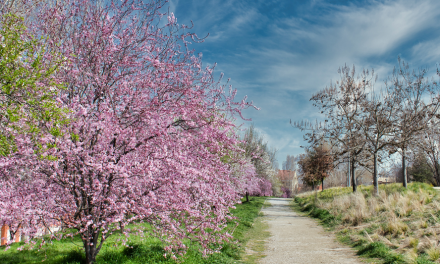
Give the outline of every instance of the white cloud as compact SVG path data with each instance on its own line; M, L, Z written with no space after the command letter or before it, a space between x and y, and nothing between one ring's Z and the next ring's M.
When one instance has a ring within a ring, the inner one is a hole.
M440 1L420 2L401 1L393 2L388 1L383 3L375 2L366 7L351 6L339 8L320 19L325 23L311 24L302 19L292 18L281 20L279 24L274 25L274 37L268 40L265 50L251 50L252 55L259 54L259 61L266 64L264 73L259 75L259 81L267 83L279 83L280 88L296 90L309 89L322 89L324 84L329 83L330 79L338 78L337 68L346 64L351 65L355 63L360 71L362 67L376 68L376 73L383 74L380 79L385 78L393 70L388 63L372 64L367 61L372 57L377 57L391 53L406 41L413 38L419 32L433 26L433 22L437 16L440 5ZM415 53L422 49L427 48L434 51L434 54L440 55L440 48L436 47L434 41L428 44L420 44L413 49ZM398 54L393 54L396 59Z
M435 39L428 41L419 43L414 46L413 45L412 52L413 58L418 61L425 63L437 63L437 65L440 61L440 38L435 38Z
M179 0L170 0L169 2L169 6L170 12L176 13L177 7L179 4Z
M397 0L369 1L363 5L350 4L346 6L329 4L321 0L313 1L305 6L310 9L299 17L287 17L269 18L267 14L259 12L260 1L255 1L250 4L245 1L220 0L204 1L193 0L187 17L194 18L195 32L202 34L211 33L204 48L213 53L210 59L220 63L215 71L224 72L226 77L232 77L231 85L239 90L237 98L246 95L262 110L258 111L245 111L245 117L252 117L256 125L266 137L270 144L279 149L278 159L281 163L287 154L299 154L298 146L303 144L302 137L303 133L288 124L289 118L296 122L303 119L314 120L323 118L308 100L312 94L339 79L338 68L346 64L351 67L354 63L358 71L373 68L378 76L378 88L391 73L403 46L407 46L411 53L407 60L417 59L426 63L440 62L440 38L432 37L427 39L425 34L418 43L414 43L421 33L429 31L438 32L440 28L439 18L440 1L433 0L423 1ZM171 0L182 5L183 1Z
M332 48L337 52L343 48L344 53L353 56L373 56L382 55L401 45L405 41L412 38L415 34L424 29L431 27L433 21L438 15L438 10L440 6L440 2L436 1L401 1L380 3L375 1L373 4L366 7L353 7L341 8L340 12L331 15L338 19L332 28L321 30L321 33L325 35L334 44Z

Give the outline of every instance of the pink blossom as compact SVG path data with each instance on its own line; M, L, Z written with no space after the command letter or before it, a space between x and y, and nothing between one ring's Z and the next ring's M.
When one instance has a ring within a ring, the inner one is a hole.
M165 241L172 256L186 250L185 237L200 241L205 254L219 249L212 246L231 240L231 235L223 230L230 219L229 210L246 190L254 194L261 194L261 180L254 177L256 171L246 162L236 167L231 163L223 162L221 158L235 152L243 152L238 146L238 138L233 132L235 115L241 116L241 110L252 105L243 101L234 102L235 90L225 91L225 86L213 78L213 68L202 68L200 59L181 42L194 35L178 31L176 20L172 14L166 27L176 34L164 34L165 30L157 27L157 21L162 15L159 11L163 4L160 0L153 3L137 0L114 2L103 7L90 0L69 0L64 4L53 8L43 5L40 10L38 24L32 25L31 30L49 36L54 45L69 61L69 66L57 72L57 79L69 86L59 98L74 113L60 136L47 135L46 141L57 146L36 152L32 140L21 134L16 134L18 151L10 156L0 158L0 194L2 222L34 238L42 226L50 228L59 224L76 231L65 236L80 235L84 243L88 263L93 263L103 243L113 232L134 222L147 222L151 224L156 235ZM141 21L136 15L140 12L151 14ZM57 239L62 234L54 234Z

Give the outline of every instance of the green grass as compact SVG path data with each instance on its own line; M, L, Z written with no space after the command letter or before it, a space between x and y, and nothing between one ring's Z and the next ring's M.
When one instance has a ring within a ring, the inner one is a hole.
M424 256L421 256L416 259L416 263L419 264L435 264L435 262L430 261L426 255L422 255Z
M403 256L399 254L396 254L391 251L389 247L380 242L372 242L374 243L369 243L369 244L360 248L358 252L358 255L363 256L370 258L375 258L382 259L384 264L391 264L406 263Z
M179 258L178 262L190 264L227 263L239 263L241 256L244 251L244 246L249 238L246 234L252 229L253 222L258 216L260 210L266 198L264 197L251 197L250 202L236 205L236 209L232 209L231 213L238 218L239 224L235 230L233 235L237 243L233 243L225 244L221 252L210 255L205 259L199 250L200 246L195 243L190 244L189 248L186 255ZM143 237L131 235L129 239L129 243L130 247L123 246L119 240L122 235L116 234L106 241L96 259L96 264L112 264L121 263L126 264L149 263L178 263L170 258L165 258L164 246L160 240L149 236ZM3 264L19 264L42 263L53 264L57 263L72 264L81 264L85 260L81 239L77 236L72 239L65 239L58 241L54 241L41 247L30 250L26 250L18 251L17 248L23 245L23 243L14 243L6 252L4 246L0 248L0 262ZM131 225L130 228L134 229L140 226ZM148 229L148 224L142 226Z
M254 220L253 228L249 229L244 235L244 240L246 240L246 251L241 255L241 259L243 263L249 264L253 264L258 263L259 260L265 257L265 252L267 244L265 243L270 236L270 232L268 230L269 226L267 222L264 220L262 212L261 215ZM264 205L264 207L271 206L267 201Z

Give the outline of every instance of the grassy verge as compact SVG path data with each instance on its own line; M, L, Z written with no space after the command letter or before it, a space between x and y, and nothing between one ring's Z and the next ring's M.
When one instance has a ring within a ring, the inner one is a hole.
M419 183L411 183L406 190L400 184L380 185L380 196L372 196L372 186L361 186L355 194L351 192L350 188L332 188L319 193L317 199L313 193L301 195L295 198L294 208L320 220L321 224L336 233L340 241L357 249L359 255L378 263L417 263L421 264L436 263L440 260L440 197L436 190L428 185Z
M235 230L233 235L237 243L226 244L220 252L204 258L199 251L199 245L193 243L189 247L187 254L178 260L179 263L197 264L210 263L239 263L241 256L244 252L244 246L249 239L248 233L252 228L254 220L258 217L259 212L266 198L264 197L251 197L250 202L236 205L236 209L231 210L231 213L239 219L239 224ZM97 263L115 264L118 263L130 264L145 263L178 263L170 258L164 258L163 245L160 240L149 236L145 233L145 237L131 235L129 239L130 248L123 246L119 240L122 235L116 234L106 241L97 257ZM21 264L40 263L42 262L50 264L54 263L79 264L84 261L84 255L79 236L72 239L66 239L58 241L54 241L50 244L46 244L40 249L24 250L20 251L16 250L23 243L16 243L11 246L11 249L5 251L3 246L0 249L0 262L4 264ZM133 225L129 227L134 230L140 226Z
M254 264L256 263L265 256L264 252L266 248L266 242L268 237L270 237L270 233L268 230L269 227L267 222L263 220L263 216L262 214L254 220L253 228L250 229L245 233L244 238L246 242L246 248L244 252L241 257L242 262L248 264ZM264 205L264 207L271 206L267 201Z

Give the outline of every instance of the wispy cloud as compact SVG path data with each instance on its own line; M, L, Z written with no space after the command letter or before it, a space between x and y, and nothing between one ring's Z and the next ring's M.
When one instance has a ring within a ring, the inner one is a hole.
M202 36L209 32L210 36L204 44L194 47L204 53L204 61L209 64L218 63L217 70L232 78L231 84L239 90L238 96L248 95L261 110L257 111L245 111L245 115L252 118L255 124L266 136L270 144L280 149L278 159L283 160L287 154L297 154L301 152L297 146L303 144L302 133L289 125L289 119L298 120L304 119L313 120L321 117L308 100L314 92L322 89L332 81L339 79L337 69L345 64L350 66L354 64L359 71L363 68L374 68L381 81L391 73L399 55L417 67L421 64L433 67L440 61L439 35L440 31L440 1L433 0L421 1L399 0L365 0L349 1L345 5L323 0L304 2L295 2L284 0L203 1L199 0L185 1L171 0L171 6L176 9L176 15L181 23L187 23L191 18L195 23L194 31Z
M440 37L434 39L429 41L423 42L417 44L412 47L412 54L413 60L417 60L420 63L430 64L430 66L433 66L433 64L439 64L440 62Z
M280 88L299 90L309 89L318 90L333 77L337 78L336 69L346 63L358 65L359 68L364 67L384 68L390 65L389 58L394 63L399 53L397 49L413 39L422 31L437 27L437 32L440 25L432 22L438 20L438 13L440 2L426 1L422 3L406 1L392 2L388 1L384 3L378 2L371 2L366 6L326 6L334 10L314 20L313 14L309 14L302 18L284 18L271 26L273 34L270 38L262 40L265 44L250 51L250 58L266 66L258 73L260 82L271 84L278 83ZM431 50L435 42L431 42ZM385 61L379 58L385 56ZM423 44L418 44L420 49ZM437 48L436 52L440 52Z

